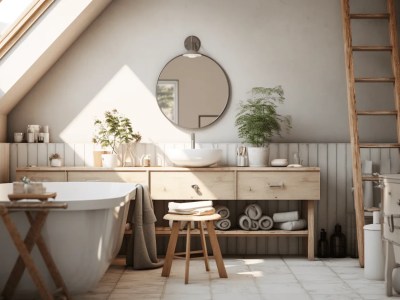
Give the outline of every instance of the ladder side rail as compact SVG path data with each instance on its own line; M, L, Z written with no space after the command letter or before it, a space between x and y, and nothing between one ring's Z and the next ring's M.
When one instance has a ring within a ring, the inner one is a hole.
M363 230L364 222L364 209L363 200L362 181L361 166L359 142L357 122L355 91L354 66L353 61L350 13L349 0L341 0L342 8L343 31L344 45L347 85L348 111L352 158L352 169L353 177L354 195L353 193L355 207L357 240L359 259L359 263L362 268L364 265L364 234Z
M397 111L396 127L397 129L397 142L400 143L400 80L400 73L399 62L398 45L397 30L396 13L395 9L394 0L387 0L387 7L389 15L389 36L392 49L391 57L392 61L392 65L393 75L395 79L394 82L394 95L395 107Z

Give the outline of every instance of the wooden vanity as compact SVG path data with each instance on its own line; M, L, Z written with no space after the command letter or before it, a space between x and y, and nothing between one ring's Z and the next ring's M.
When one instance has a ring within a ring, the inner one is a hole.
M265 231L248 231L240 230L216 231L218 235L224 236L261 237L302 237L307 238L307 247L308 259L314 260L314 252L315 228L314 223L315 201L320 200L320 169L315 167L288 168L284 167L268 167L262 168L240 167L190 168L164 167L128 167L111 169L86 167L33 167L29 168L17 168L16 173L16 179L18 180L25 176L34 181L116 181L140 183L148 185L154 201L197 200L244 200L248 201L261 200L290 200L301 201L302 216L307 219L308 229L296 231L273 230ZM166 235L170 233L169 228L157 228L157 235Z

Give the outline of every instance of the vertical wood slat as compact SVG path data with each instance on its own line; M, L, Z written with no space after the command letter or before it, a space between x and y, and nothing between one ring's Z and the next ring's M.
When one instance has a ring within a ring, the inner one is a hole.
M0 143L0 183L5 183L9 181L10 175L10 144L6 143Z

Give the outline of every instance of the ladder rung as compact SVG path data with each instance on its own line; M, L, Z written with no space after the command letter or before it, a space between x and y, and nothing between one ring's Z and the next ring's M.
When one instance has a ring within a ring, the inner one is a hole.
M393 115L397 115L397 111L357 111L357 115L375 115L380 116Z
M372 14L365 13L361 14L350 14L350 18L353 19L387 19L389 18L389 14L387 13L380 13Z
M390 51L392 50L392 46L352 46L352 50L355 51Z
M378 211L382 210L378 207L373 207L369 208L364 208L365 213L366 212L371 212Z
M396 80L392 77L383 77L379 78L377 77L375 78L355 78L355 82L387 82L393 82Z
M360 143L359 146L361 148L400 148L400 144L396 143Z
M378 176L368 175L362 175L362 181L379 181L379 177Z

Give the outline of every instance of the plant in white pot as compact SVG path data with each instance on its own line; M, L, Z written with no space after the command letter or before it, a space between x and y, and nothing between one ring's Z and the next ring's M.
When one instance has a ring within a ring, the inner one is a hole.
M280 136L281 132L284 128L289 132L291 128L291 121L290 117L280 115L277 111L277 103L283 103L285 99L283 90L281 86L277 86L272 88L262 87L256 87L252 88L249 98L245 101L240 102L239 111L236 116L235 126L237 127L239 137L246 143L252 145L248 148L249 166L259 167L268 165L268 161L269 151L268 146L273 136Z
M57 153L52 154L49 158L50 164L53 167L61 167L62 165L62 157Z
M103 167L114 167L118 166L118 153L119 149L122 144L129 144L138 142L141 140L141 136L138 132L134 133L130 119L121 115L116 109L104 112L104 119L102 120L96 118L94 122L95 128L95 133L93 138L93 142L100 145L106 149L111 149L111 153L107 154L102 154L102 163ZM122 165L125 166L125 158L126 154L122 154Z

